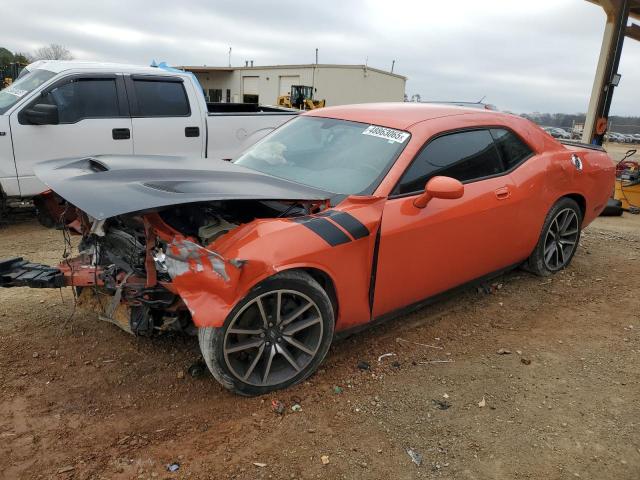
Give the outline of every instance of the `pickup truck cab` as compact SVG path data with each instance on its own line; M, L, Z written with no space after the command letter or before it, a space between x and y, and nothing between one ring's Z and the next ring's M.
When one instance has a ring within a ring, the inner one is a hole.
M172 69L90 62L64 61L39 61L29 65L12 85L0 91L0 205L7 200L24 200L35 196L47 188L34 176L33 165L42 161L59 158L99 154L194 156L216 159L230 159L296 114L293 110L249 104L208 104L198 82L192 74Z

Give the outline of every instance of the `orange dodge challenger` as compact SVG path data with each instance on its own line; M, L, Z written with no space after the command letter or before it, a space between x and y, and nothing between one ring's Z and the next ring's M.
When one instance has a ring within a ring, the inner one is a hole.
M99 156L43 162L35 173L51 188L50 196L65 205L65 229L82 235L79 255L53 268L16 258L0 261L0 286L75 287L79 302L97 309L100 316L139 336L176 329L198 334L203 357L215 378L230 390L245 395L256 395L297 384L313 373L325 357L335 334L408 311L453 288L522 265L535 274L547 275L566 267L574 255L582 229L602 211L614 186L614 164L598 146L560 143L531 122L509 114L456 107L406 103L329 107L302 114L268 135L233 162L166 157Z

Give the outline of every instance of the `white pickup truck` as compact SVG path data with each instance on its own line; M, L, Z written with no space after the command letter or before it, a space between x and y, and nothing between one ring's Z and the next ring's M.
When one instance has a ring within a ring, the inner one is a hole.
M249 104L208 104L196 79L190 73L149 67L89 62L39 61L29 65L12 85L0 91L0 206L7 201L29 199L47 188L34 176L33 165L39 162L57 158L101 154L200 156L213 159L230 159L296 114L293 110Z

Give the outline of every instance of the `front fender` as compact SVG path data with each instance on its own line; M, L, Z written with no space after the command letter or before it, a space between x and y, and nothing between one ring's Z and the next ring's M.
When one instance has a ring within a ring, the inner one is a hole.
M324 272L332 281L340 307L336 325L337 330L368 322L371 317L369 292L376 235L380 224L384 199L376 197L349 197L335 208L309 217L289 219L259 219L238 227L205 247L186 239L177 237L169 245L166 262L172 281L172 289L179 294L190 311L194 324L198 327L221 327L230 312L258 283L279 272L294 269L315 269ZM323 231L316 228L318 223L342 235L343 240L338 243L323 235ZM313 220L313 227L306 220Z

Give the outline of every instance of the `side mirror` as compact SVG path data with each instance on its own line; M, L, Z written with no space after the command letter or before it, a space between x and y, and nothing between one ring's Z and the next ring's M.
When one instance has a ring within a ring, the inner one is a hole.
M449 199L454 199L461 198L464 193L464 185L459 181L451 177L439 176L435 176L428 181L425 187L425 191L412 202L416 208L425 208L428 203L432 198Z
M21 112L22 119L28 124L37 125L54 125L59 124L59 117L57 105L43 104L36 104L26 109Z

